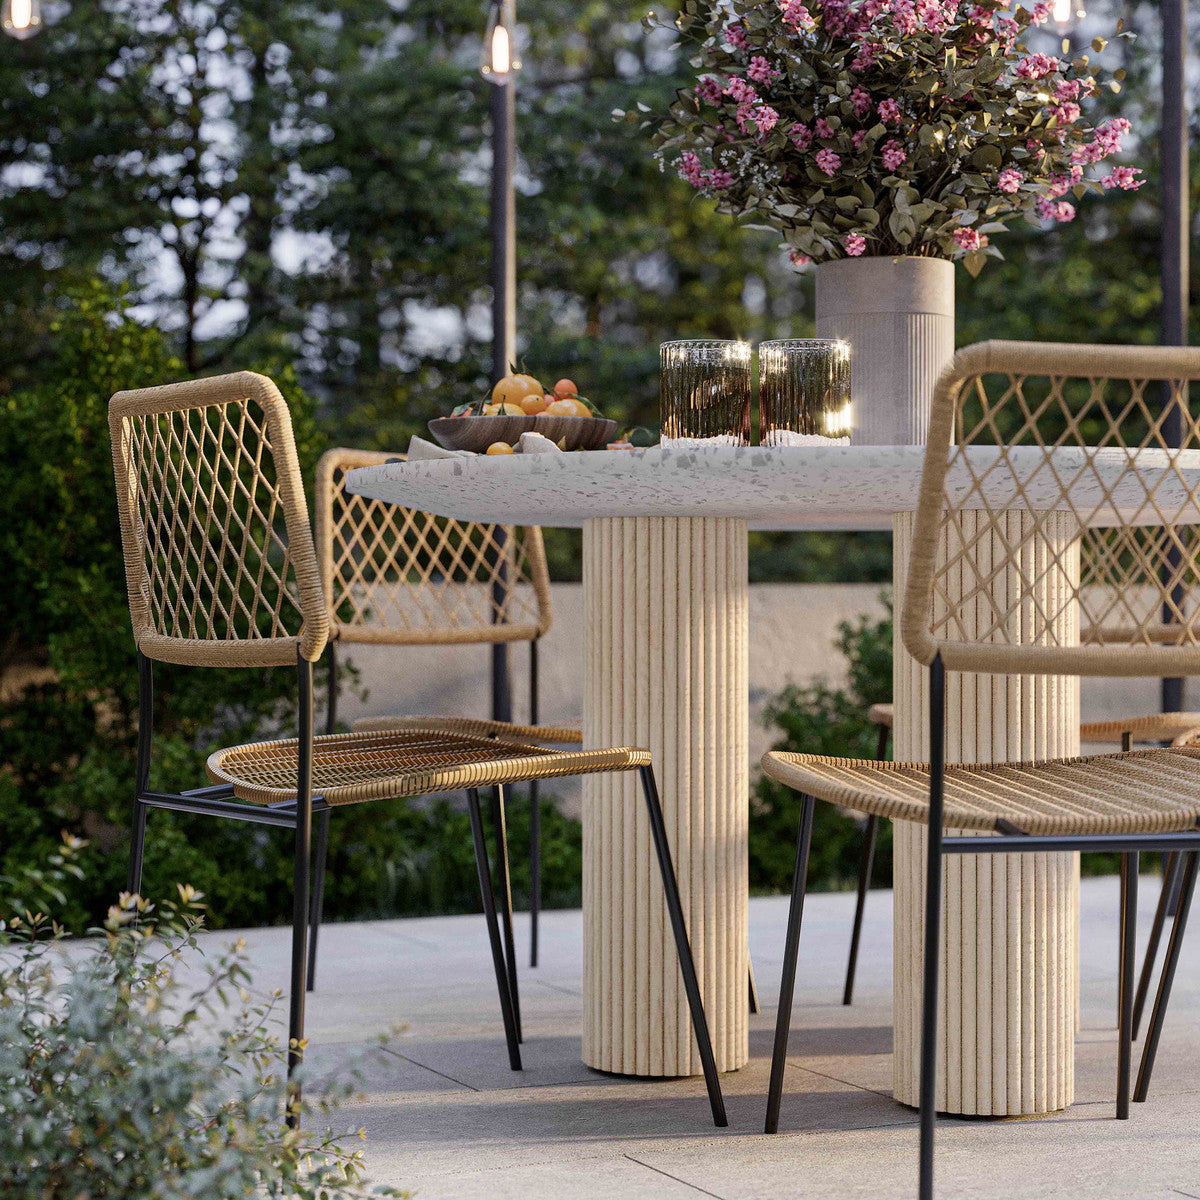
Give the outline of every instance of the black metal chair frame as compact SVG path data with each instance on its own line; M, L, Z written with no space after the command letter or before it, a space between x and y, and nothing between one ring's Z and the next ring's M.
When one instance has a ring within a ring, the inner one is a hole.
M1026 835L1013 825L1003 828L999 836L944 836L945 709L945 668L939 653L930 665L930 803L928 824L923 959L922 1025L919 1078L920 1157L919 1162L919 1200L932 1200L934 1192L934 1148L936 1125L936 1063L943 855L1079 851L1122 854L1120 907L1121 949L1116 1118L1129 1118L1133 1026L1138 858L1140 851L1174 852L1172 875L1182 870L1181 890L1132 1099L1142 1103L1146 1098L1200 867L1200 830L1160 834ZM777 1132L790 1026L815 800L811 795L803 796L764 1132Z
M307 990L311 992L315 986L318 937L323 919L324 895L331 810L327 809L317 814L315 860L311 902L307 976ZM539 956L539 923L541 907L541 852L539 780L532 780L527 784L530 809L530 968L537 968ZM338 662L337 644L331 641L327 648L329 672L325 728L327 735L336 732L337 718ZM501 889L504 902L505 937L510 949L514 1002L520 1008L516 996L516 966L513 933L513 912L510 886L505 882ZM538 639L529 641L530 653L530 725L537 725L539 720ZM508 868L507 835L502 840L501 872L507 882ZM496 789L501 803L503 799L502 789Z
M303 1059L307 975L320 911L321 875L312 880L312 816L318 816L318 862L326 846L331 808L312 788L312 763L314 744L313 664L297 654L299 743L297 800L263 806L237 801L230 786L208 786L172 794L149 789L153 727L154 687L152 661L138 651L139 723L127 889L133 894L140 891L148 810L154 808L220 817L294 830L292 939L288 1037L288 1080ZM482 822L478 789L468 789L467 797L482 905L484 909L511 1069L521 1071L520 1034L501 788L494 789L492 812L497 840L497 879L493 880ZM726 1113L653 770L646 765L638 769L713 1119L717 1127L727 1126ZM299 1123L298 1086L292 1086L287 1121L294 1128ZM496 901L497 889L506 900L506 933L502 940Z
M1163 854L1163 881L1136 990L1132 1018L1132 1037L1137 1038L1156 963L1166 918L1175 914L1184 870L1184 859L1173 850ZM845 1007L852 1005L860 940L866 900L872 874L880 817L871 813L867 818L860 861L855 910L842 1003ZM891 734L890 726L881 725L877 744L876 761L886 761ZM1124 753L1132 750L1132 735L1127 732L1122 735L1121 748Z

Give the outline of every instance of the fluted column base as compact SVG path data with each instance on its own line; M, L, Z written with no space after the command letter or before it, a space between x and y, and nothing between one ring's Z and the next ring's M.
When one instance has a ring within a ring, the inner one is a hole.
M1073 1100L1077 996L1078 854L947 856L944 860L944 905L941 955L937 1109L957 1114L1002 1116L1042 1114L1066 1108ZM1079 680L1045 676L968 675L947 674L946 761L1016 761L1078 754ZM918 1105L926 843L924 827L898 821L894 828L894 1094L903 1104ZM895 758L928 762L928 670L906 654L897 634L894 660ZM1046 611L1061 612L1060 638L1078 636L1074 608L1054 602L1065 577L1048 563L1038 588ZM898 591L906 578L912 528L911 513L894 519L894 568ZM1010 544L1018 544L1026 514L1008 513ZM1056 534L1068 546L1077 530L1066 513ZM979 518L967 511L960 518L968 526Z
M652 753L685 913L719 1070L734 1070L748 1061L747 926L748 866L747 525L740 519L635 517L592 519L584 524L585 668L585 746L647 746ZM584 1011L583 1060L595 1069L644 1076L682 1076L702 1072L636 775L592 775L585 780L583 822Z

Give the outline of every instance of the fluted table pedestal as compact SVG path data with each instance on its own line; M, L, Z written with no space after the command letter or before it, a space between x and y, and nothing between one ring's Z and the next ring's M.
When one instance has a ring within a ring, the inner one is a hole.
M1067 1107L1073 1100L1077 974L1077 853L948 856L944 860L937 1109L954 1114L1000 1116L1043 1114ZM969 674L947 673L946 761L1017 761L1079 754L1079 690L1077 678ZM898 821L894 827L894 1096L904 1104L918 1105L926 834L924 826ZM928 669L908 656L897 635L894 648L895 759L928 762ZM1077 608L1063 602L1065 576L1042 550L1047 563L1027 574L1040 577L1036 604L1055 617L1060 645L1078 639ZM900 513L894 524L894 572L898 589L906 581L913 517ZM1022 528L1033 526L1031 514L1008 513L1010 545L1020 545ZM1074 521L1064 512L1057 533L1064 548L1078 536ZM965 528L965 538L995 538L989 531ZM991 612L981 598L979 621L990 624ZM968 510L959 517L968 526L979 518ZM975 584L969 577L959 583L965 596Z
M585 745L648 746L652 752L690 938L719 1070L735 1070L748 1060L747 839L748 810L747 527L743 519L690 517L616 517L584 523L585 653ZM642 800L633 775L587 776L583 810L584 1007L583 1059L600 1070L645 1076L682 1076L701 1072Z

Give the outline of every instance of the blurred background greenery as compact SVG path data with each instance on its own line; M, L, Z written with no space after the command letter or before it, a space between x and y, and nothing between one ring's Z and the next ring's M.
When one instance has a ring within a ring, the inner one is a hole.
M487 277L487 89L477 70L485 10L479 0L222 0L100 0L47 7L47 28L0 53L0 347L4 583L0 657L0 868L69 827L94 839L88 892L77 897L73 920L97 916L122 881L132 758L134 669L119 556L104 405L114 389L249 366L275 375L297 411L306 468L328 443L401 449L426 421L486 388L490 337ZM685 76L667 35L642 31L643 4L520 2L524 66L518 85L519 358L546 384L563 375L623 424L655 422L658 341L677 336L797 337L812 332L812 279L791 271L772 234L736 229L651 158L647 141L610 115L639 101L661 110ZM977 281L958 274L958 337L1153 342L1158 338L1157 6L1094 0L1087 34L1107 32L1120 14L1139 39L1109 47L1128 72L1124 94L1099 102L1134 121L1131 161L1146 168L1147 188L1084 199L1074 224L1013 233ZM329 908L340 917L472 907L472 876L458 816L412 809L386 817L345 814L335 844ZM154 813L147 889L185 878L216 897L214 923L273 922L286 912L290 870L278 836ZM288 725L290 676L163 670L155 785L190 783L211 744ZM753 535L753 580L886 582L891 576L887 534ZM882 658L845 693L806 689L784 695L771 710L784 743L851 753L865 734L843 710L889 682ZM753 883L767 890L787 883L772 842L793 819L784 798L758 788ZM564 904L578 899L578 826L549 813L547 899ZM561 532L548 538L555 578L578 579L578 539ZM854 840L851 827L819 874L827 885L854 877ZM1200 161L1192 155L1193 211L1200 191ZM516 855L518 895L527 871Z

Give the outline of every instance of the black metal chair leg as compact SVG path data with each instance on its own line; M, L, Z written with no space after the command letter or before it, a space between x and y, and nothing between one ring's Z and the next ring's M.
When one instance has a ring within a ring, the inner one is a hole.
M1136 950L1136 923L1139 855L1136 851L1123 853L1121 859L1121 973L1116 1114L1118 1120L1128 1119L1129 1114L1132 1037L1134 970Z
M493 789L491 801L491 818L497 845L496 886L501 904L501 915L507 974L518 1041L523 1041L522 1027L521 1023L513 925L513 916L504 795L502 786L498 786Z
M299 734L294 866L293 918L289 1012L288 1080L303 1059L306 983L307 952L306 948L311 860L312 772L313 734L312 663L298 658ZM287 1124L294 1129L298 1126L300 1096L298 1086L289 1089Z
M530 821L530 968L538 967L539 943L539 927L541 903L541 850L539 781L533 780L529 785ZM538 639L530 640L530 724L536 726L539 719L539 670Z
M323 916L324 887L328 852L328 842L331 814L330 808L325 808L318 815L317 820L314 875L309 918L307 978L307 991L314 991L318 936Z
M147 814L146 807L138 798L148 789L153 725L153 662L139 651L137 656L138 668L138 708L139 714L133 809L131 823L130 855L127 873L127 891L132 894L140 893L143 867Z
M511 1070L522 1070L517 1029L511 1002L511 996L495 901L495 896L483 827L479 795L475 788L467 792L469 813L481 898L484 908Z
M647 766L639 769L651 829L677 952L715 1127L726 1127L728 1123L714 1055L688 935L656 783L652 769Z
M843 1005L850 1006L852 1002L857 963L866 898L872 872L878 829L879 818L873 814L868 817L864 838L864 843L860 864L856 904L843 997Z
M864 834L864 841L860 865L856 905L848 965L843 996L843 1005L851 1006L856 973L857 959L867 892L869 888L878 833L878 817L872 814L868 818ZM877 741L876 761L886 760L891 731L885 724L880 729Z
M754 1015L758 1013L760 1008L757 985L752 961L748 961L748 986L749 1008L750 1013Z
M799 940L801 929L815 802L812 796L804 795L802 801L785 946L770 1076L764 1132L770 1134L777 1132L790 1028Z
M1192 902L1196 886L1197 869L1200 864L1200 852L1188 852L1184 876L1164 964L1152 1012L1133 1097L1135 1102L1144 1102L1147 1096L1155 1059Z
M1157 959L1162 932L1170 905L1170 898L1175 893L1183 863L1182 855L1170 850L1166 856L1163 872L1163 881L1140 975L1133 1008L1131 1033L1133 1038L1137 1039L1145 1004Z
M927 871L924 922L922 1010L919 1109L920 1131L919 1164L919 1200L934 1200L934 1157L936 1126L936 1076L938 997L942 879L944 791L945 669L938 654L930 667L930 799L927 835Z

